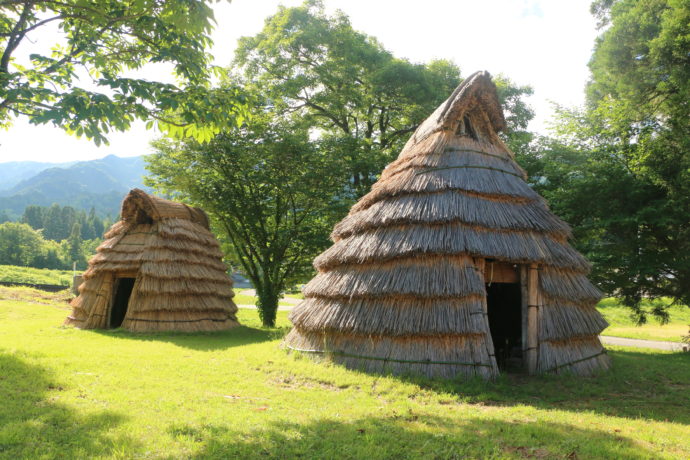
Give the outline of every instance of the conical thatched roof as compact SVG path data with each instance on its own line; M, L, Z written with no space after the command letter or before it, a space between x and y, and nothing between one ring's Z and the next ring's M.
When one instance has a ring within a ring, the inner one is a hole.
M111 227L105 235L106 240L97 248L97 253L89 262L89 269L83 274L84 282L79 289L80 295L72 301L73 311L65 322L81 328L110 328L111 312L119 280L126 278L135 279L122 327L134 331L202 331L228 329L237 325L236 314L237 308L233 302L232 280L227 274L218 242L210 231L207 215L200 209L152 196L138 189L133 189L124 200L121 213L122 219Z
M525 172L515 163L514 156L496 134L506 126L495 88L487 72L479 72L466 79L447 100L415 131L398 158L383 171L380 179L335 228L331 236L335 244L314 260L318 274L304 289L305 300L289 315L294 327L285 340L288 348L327 356L350 367L398 373L420 373L431 376L480 375L490 378L498 372L487 316L487 286L496 263L521 273L525 332L522 350L535 349L533 373L567 370L585 374L609 364L597 335L607 324L594 307L601 294L587 279L588 262L568 244L569 226L550 212L545 201L527 185ZM535 300L527 302L527 274L536 282L530 292Z

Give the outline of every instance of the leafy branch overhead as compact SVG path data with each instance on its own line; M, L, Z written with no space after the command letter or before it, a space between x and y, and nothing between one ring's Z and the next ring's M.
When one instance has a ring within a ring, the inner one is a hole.
M207 50L211 43L210 34L214 21L210 0L43 0L0 0L0 126L8 127L16 116L27 116L32 124L53 124L79 136L85 136L96 143L107 142L106 134L111 130L126 131L135 119L148 120L148 128L155 124L165 132L176 137L191 136L205 141L222 128L241 121L244 103L237 91L230 87L212 89L209 82L216 71ZM169 65L178 83L159 82L131 76L149 63Z

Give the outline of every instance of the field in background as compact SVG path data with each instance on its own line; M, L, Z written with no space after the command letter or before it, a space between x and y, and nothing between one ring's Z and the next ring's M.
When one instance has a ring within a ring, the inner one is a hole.
M611 326L603 331L602 335L640 339L681 342L681 337L689 334L690 322L690 308L683 305L676 305L670 308L669 312L670 316L669 323L663 325L650 314L645 325L637 326L630 313L629 309L623 306L615 298L608 298L602 300L597 307ZM649 312L651 305L651 301L643 301L643 307Z
M5 282L30 283L33 284L50 284L67 286L71 285L73 273L71 270L61 270L41 269L8 265L0 265L0 281Z
M284 353L279 344L288 326L285 312L279 312L277 329L260 329L256 311L241 309L239 316L244 326L227 332L202 334L132 334L121 330L83 331L59 326L70 309L59 294L28 296L31 290L2 289L0 299L15 298L0 301L0 458L273 458L625 458L688 458L690 449L686 442L690 417L690 369L686 354L613 348L613 371L595 378L506 376L491 384L481 381L459 382L370 375Z

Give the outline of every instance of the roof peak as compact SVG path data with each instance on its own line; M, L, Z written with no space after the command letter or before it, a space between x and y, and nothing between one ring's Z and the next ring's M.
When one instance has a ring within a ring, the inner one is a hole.
M133 188L123 200L121 212L121 219L126 222L131 223L150 223L172 218L188 220L209 229L209 221L204 211L199 208L189 206L185 204L172 201L151 195L138 188Z
M412 146L435 132L450 130L455 131L462 120L463 116L474 109L479 108L485 113L491 129L497 133L504 130L506 126L504 115L499 101L496 87L488 71L478 71L465 78L448 98L423 122L419 126L411 138L406 147Z

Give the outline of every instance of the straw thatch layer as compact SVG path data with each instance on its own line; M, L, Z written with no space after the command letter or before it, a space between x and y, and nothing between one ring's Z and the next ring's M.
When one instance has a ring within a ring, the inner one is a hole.
M306 331L334 331L365 335L408 336L429 336L455 334L484 334L486 327L481 297L474 296L462 299L418 299L400 298L335 300L316 297L307 299L292 310L290 320Z
M130 308L136 306L132 313L144 311L225 311L230 317L234 317L237 310L232 301L230 295L226 295L220 296L212 294L153 294L136 293L138 295L132 297L131 301L134 305L130 304Z
M530 231L503 231L475 228L462 224L433 225L425 224L412 224L392 227L384 227L366 231L338 241L330 248L315 259L314 266L321 271L343 264L367 264L375 261L388 260L416 255L448 254L453 255L465 254L493 258L508 262L519 263L537 262L558 267L567 267L582 271L589 271L589 263L565 242L558 241L546 234Z
M472 144L467 143L453 148L446 147L443 151L408 157L400 162L394 162L387 167L382 179L386 179L410 170L415 173L422 173L430 170L474 168L501 171L522 179L526 179L525 171L506 154L479 147L476 143Z
M479 295L484 292L483 282L468 257L435 257L419 258L413 257L393 262L372 263L365 265L340 265L327 272L321 272L302 289L306 297L315 296L339 298L394 296L405 296L427 298L462 297L474 294Z
M423 169L408 169L386 180L382 180L373 185L371 192L363 197L352 210L357 211L364 209L385 198L402 195L437 192L452 190L459 190L492 195L503 195L507 197L522 198L537 201L539 197L522 179L502 170L476 167L475 168Z
M370 372L400 374L419 374L434 377L450 378L458 376L493 378L498 373L494 357L489 355L484 335L450 335L418 338L414 337L395 338L339 334L310 333L294 328L285 339L288 349L323 357L351 368Z
M597 336L581 337L558 341L544 341L539 344L539 352L538 371L544 373L573 373L579 375L591 375L601 371L606 370L610 367L610 359Z
M571 235L569 226L553 215L541 201L500 201L494 198L483 197L458 190L451 190L438 193L402 195L382 200L361 211L350 214L336 226L331 236L334 241L375 228L405 224L428 223L432 224L453 223L462 223L472 226L505 230L530 230L556 234L563 237Z
M119 278L136 278L128 304L127 312L121 327L134 331L207 331L227 329L238 325L236 314L237 308L233 302L232 280L228 277L218 243L208 229L208 221L202 210L150 196L139 190L133 190L123 202L122 219L106 233L106 239L97 249L97 254L90 260L79 295L72 303L73 311L65 322L83 328L105 328L110 326L110 311Z
M584 306L574 303L570 303L556 298L552 298L545 296L543 300L544 304L540 309L539 314L539 338L546 340L563 340L571 337L575 337L587 335L597 335L609 325L606 321L593 305L588 306Z
M545 266L540 274L539 280L541 289L547 296L581 304L592 305L597 303L601 299L602 294L588 279L584 274L569 270Z

